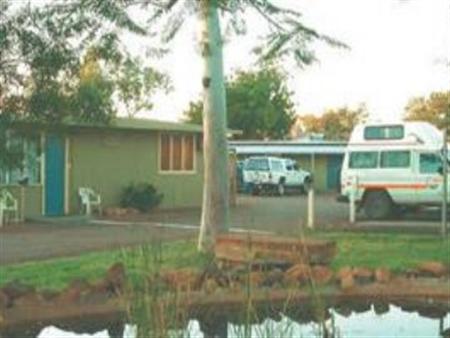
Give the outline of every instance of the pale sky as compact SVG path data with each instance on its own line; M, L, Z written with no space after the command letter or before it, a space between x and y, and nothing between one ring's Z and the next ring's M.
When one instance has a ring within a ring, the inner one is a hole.
M365 102L372 118L388 120L401 118L404 107L410 97L427 95L433 91L450 90L450 0L277 0L304 13L304 23L349 45L352 50L340 50L321 44L313 47L320 62L301 70L289 65L283 65L290 75L289 86L293 92L297 113L321 114L325 109L347 105L352 107ZM197 48L195 19L191 19L180 34L172 43L172 52L164 58L160 65L172 78L174 91L166 95L158 95L155 99L156 106L151 112L140 114L146 117L168 120L178 120L190 101L198 99L201 94L202 63ZM251 67L256 60L250 51L257 43L258 35L264 31L265 23L251 16L249 34L224 45L225 75L230 75L236 70Z

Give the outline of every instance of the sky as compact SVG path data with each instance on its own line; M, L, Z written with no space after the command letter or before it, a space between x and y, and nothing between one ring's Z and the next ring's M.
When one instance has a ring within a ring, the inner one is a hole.
M319 116L325 109L345 106L354 107L365 102L371 119L384 120L401 119L406 104L411 97L426 96L433 91L450 90L450 0L276 0L281 4L299 11L303 14L303 22L322 33L336 38L350 46L350 50L337 49L320 43L312 45L320 62L301 70L290 64L282 64L289 75L289 89L294 92L293 98L298 114L312 113ZM171 44L171 53L157 64L170 75L174 91L168 94L158 94L155 98L155 108L149 112L144 112L139 116L168 120L179 120L190 102L201 97L202 64L197 45L196 37L197 27L194 19L190 19L180 33ZM229 76L237 70L244 70L254 66L255 58L251 51L266 28L265 22L250 14L248 20L250 29L248 34L226 43L224 50L225 75ZM139 43L131 40L130 45Z

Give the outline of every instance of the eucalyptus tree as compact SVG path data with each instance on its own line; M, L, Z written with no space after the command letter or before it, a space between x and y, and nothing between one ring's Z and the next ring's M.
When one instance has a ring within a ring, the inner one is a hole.
M261 62L292 57L299 66L309 65L316 59L308 44L315 40L321 40L334 46L345 47L343 43L321 34L301 23L301 13L293 8L280 7L275 0L200 0L196 1L176 0L150 0L145 3L153 6L152 23L165 19L165 36L169 39L175 35L186 21L186 15L193 14L197 15L200 28L200 49L204 67L203 76L201 80L203 88L204 174L204 188L201 224L198 244L199 250L209 250L213 247L215 233L228 231L229 222L228 217L229 210L227 161L228 157L227 138L227 122L226 101L223 68L223 39L220 20L226 20L235 33L244 35L251 25L246 16L252 11L259 15L270 26L261 46L255 46Z

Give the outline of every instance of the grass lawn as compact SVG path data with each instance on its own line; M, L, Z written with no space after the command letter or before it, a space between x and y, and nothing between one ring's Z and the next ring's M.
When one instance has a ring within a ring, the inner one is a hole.
M61 258L0 267L0 286L12 280L18 280L41 289L60 289L76 278L92 281L102 277L109 266L118 261L123 261L130 273L137 273L154 265L153 261L160 251L162 256L161 268L202 267L205 263L207 258L196 252L196 243L192 241L177 241L163 244L160 250L155 245L144 248L99 252L91 253L69 258ZM382 266L389 268L395 271L401 271L416 266L419 262L432 260L442 262L450 266L450 258L449 237L445 240L436 236L424 235L407 235L395 233L369 234L342 232L315 232L308 235L312 237L333 240L338 243L338 254L332 264L333 269L338 269L343 266L363 266L371 268Z

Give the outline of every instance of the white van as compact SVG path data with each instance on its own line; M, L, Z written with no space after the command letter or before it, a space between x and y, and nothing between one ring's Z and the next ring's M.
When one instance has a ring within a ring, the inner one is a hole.
M341 192L340 201L348 201L353 188L354 190L356 203L363 208L366 215L372 219L382 219L388 217L397 207L413 207L431 205L441 205L443 196L443 178L442 174L443 166L442 156L443 142L443 134L434 126L425 122L403 122L394 124L368 124L358 125L352 132L343 163L341 174Z
M307 190L311 183L311 174L305 170L301 169L294 160L276 157L251 157L245 160L243 170L243 180L245 185L247 185L253 194L268 193L276 193L281 196L285 194L286 189L293 189L297 188L303 191Z

